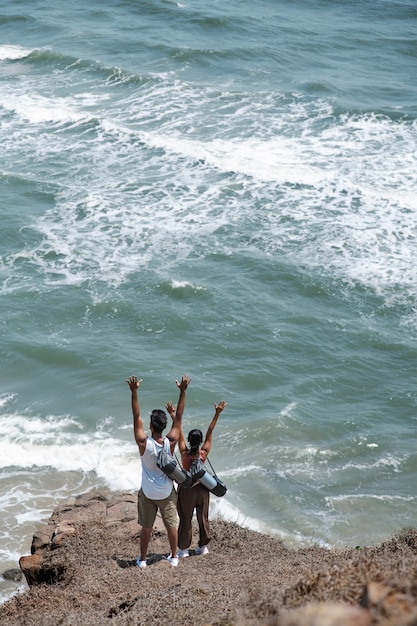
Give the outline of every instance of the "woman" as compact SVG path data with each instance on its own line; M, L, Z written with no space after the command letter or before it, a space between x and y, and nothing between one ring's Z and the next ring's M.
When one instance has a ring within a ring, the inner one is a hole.
M199 528L199 541L194 553L203 555L208 553L208 544L211 538L208 516L209 512L210 491L197 481L194 485L188 488L178 487L177 509L179 514L178 543L178 558L184 558L189 556L189 549L192 539L192 520L195 509ZM204 464L211 449L213 432L220 414L226 405L224 400L215 405L215 413L207 430L205 439L203 444L203 435L200 429L194 429L190 431L187 438L190 447L187 447L182 429L178 443L183 469L189 471L193 461L199 457ZM167 405L168 410L173 417L174 407Z

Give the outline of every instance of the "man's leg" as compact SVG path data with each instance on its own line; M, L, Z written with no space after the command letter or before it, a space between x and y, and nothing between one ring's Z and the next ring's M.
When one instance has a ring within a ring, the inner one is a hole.
M178 537L177 524L178 526L177 503L177 493L173 487L171 495L163 500L158 501L159 508L161 513L162 519L166 529L171 550L171 555L174 559L177 557Z
M140 549L141 553L140 558L140 562L144 564L139 567L145 566L146 562L148 548L151 536L153 526L157 512L157 504L146 497L141 488L138 494L138 523L142 526L140 537Z
M169 527L171 528L167 528L167 532L169 543L170 543L171 553L172 556L175 557L177 556L178 538L178 532L176 527Z
M140 559L142 561L146 561L148 548L151 536L152 531L152 527L150 528L146 528L142 527L140 535L140 550L141 554Z

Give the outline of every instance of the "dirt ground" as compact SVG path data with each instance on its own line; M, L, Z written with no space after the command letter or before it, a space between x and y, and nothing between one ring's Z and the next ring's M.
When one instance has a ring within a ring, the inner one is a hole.
M295 550L287 547L277 539L242 528L235 524L218 520L211 523L213 536L209 554L202 556L192 554L173 568L163 557L169 550L164 530L154 530L150 546L152 564L143 570L135 566L139 543L139 534L113 529L97 522L80 524L76 535L66 541L64 549L51 550L48 557L51 569L59 580L51 585L34 586L0 606L0 625L5 626L96 625L111 624L115 626L142 625L221 626L231 625L252 626L256 624L310 626L360 624L375 624L387 626L417 626L417 530L409 530L375 547L337 551L314 546ZM367 607L359 610L366 621L321 621L316 618L298 617L288 622L288 611L322 602L335 603L350 607ZM374 581L384 592L370 603L366 596L367 585Z

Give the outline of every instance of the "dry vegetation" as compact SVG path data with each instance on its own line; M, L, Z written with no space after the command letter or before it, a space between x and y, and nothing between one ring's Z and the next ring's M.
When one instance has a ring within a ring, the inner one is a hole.
M144 570L135 567L139 538L123 527L115 528L96 521L79 523L76 536L66 539L65 547L47 551L47 558L54 584L38 586L0 606L0 622L3 626L102 625L110 622L116 626L138 625L245 625L264 624L280 626L375 624L387 626L417 626L417 530L409 530L377 546L356 550L331 551L315 546L294 551L275 539L219 520L212 522L213 538L208 556L191 556L182 560L177 568L171 567L163 558L168 549L165 533L155 529L150 546L154 562ZM323 602L363 607L357 621L326 621L287 611ZM360 621L361 616L369 621Z

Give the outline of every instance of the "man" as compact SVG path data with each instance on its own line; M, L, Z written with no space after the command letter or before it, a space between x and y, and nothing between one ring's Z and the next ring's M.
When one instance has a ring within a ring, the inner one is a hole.
M164 446L168 446L172 454L180 436L182 419L185 403L186 390L192 379L184 375L180 382L175 382L180 391L178 403L171 429L168 433L166 439L162 434L167 425L167 417L164 411L157 409L152 411L150 419L151 438L146 435L143 426L138 397L138 390L142 381L131 375L126 381L131 389L131 402L133 417L134 436L139 449L142 465L142 485L138 495L138 521L141 526L140 543L140 555L136 562L141 569L147 566L146 557L154 522L159 508L166 529L171 550L168 560L172 566L178 566L177 549L178 538L177 525L177 494L172 480L158 468L156 461L159 452Z

